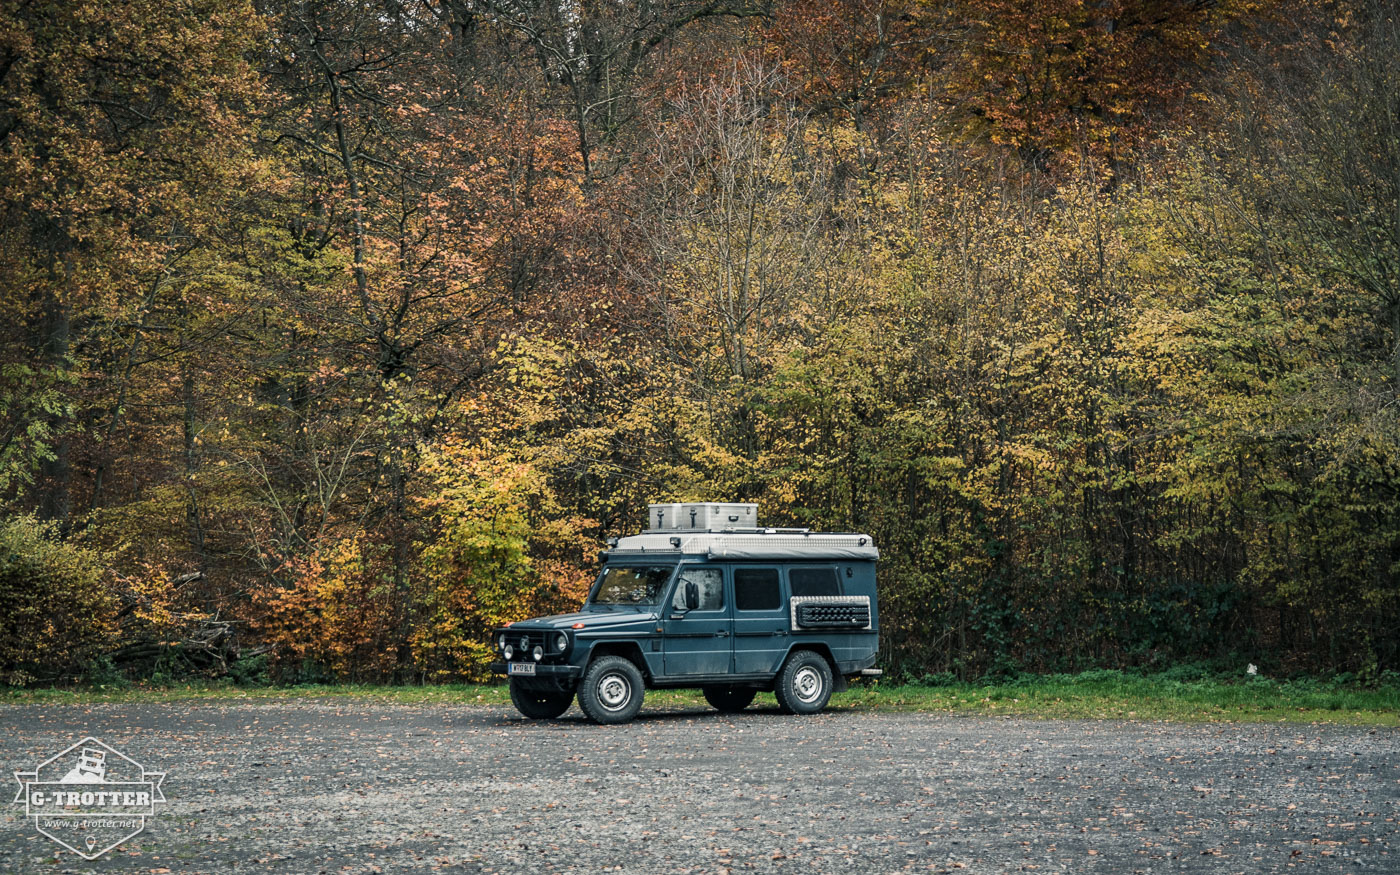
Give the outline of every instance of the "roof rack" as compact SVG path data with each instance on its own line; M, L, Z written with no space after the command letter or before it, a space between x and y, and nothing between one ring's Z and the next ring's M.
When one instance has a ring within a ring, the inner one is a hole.
M695 532L648 532L620 538L610 552L619 555L701 555L713 559L820 558L877 559L879 554L869 535L854 533L826 533L807 530L760 529L745 531Z

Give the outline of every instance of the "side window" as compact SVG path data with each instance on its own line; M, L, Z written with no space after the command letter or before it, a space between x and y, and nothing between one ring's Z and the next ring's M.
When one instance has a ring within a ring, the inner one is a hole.
M815 568L795 568L788 570L792 596L838 596L842 594L836 569L830 566Z
M691 582L697 585L700 597L698 610L723 610L723 578L721 569L693 567L682 572L678 581L673 599L673 609L684 611L685 607L685 584Z
M782 606L779 582L779 575L777 569L763 568L736 568L734 572L735 608L741 611L776 610Z

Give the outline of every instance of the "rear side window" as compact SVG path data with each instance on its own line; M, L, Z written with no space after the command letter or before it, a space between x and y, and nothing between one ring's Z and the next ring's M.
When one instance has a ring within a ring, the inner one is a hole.
M794 568L789 571L789 578L792 596L838 596L842 594L838 576L834 567L823 567L821 568Z
M734 574L735 604L737 611L775 610L781 608L781 597L779 585L779 575L777 569L735 569Z

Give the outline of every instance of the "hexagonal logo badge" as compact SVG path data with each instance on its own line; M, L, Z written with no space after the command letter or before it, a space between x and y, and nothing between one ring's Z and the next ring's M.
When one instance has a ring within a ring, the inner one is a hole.
M130 758L94 737L86 737L38 765L33 771L14 773L20 787L13 802L25 805L25 817L33 817L37 831L87 860L94 860L145 830L146 819L155 814L157 804L165 802L161 786L166 773L149 771Z

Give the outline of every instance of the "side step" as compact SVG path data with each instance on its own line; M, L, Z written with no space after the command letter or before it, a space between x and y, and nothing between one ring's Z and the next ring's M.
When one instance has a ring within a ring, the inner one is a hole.
M883 675L883 671L881 669L873 668L862 669L859 673L862 677L879 677Z

